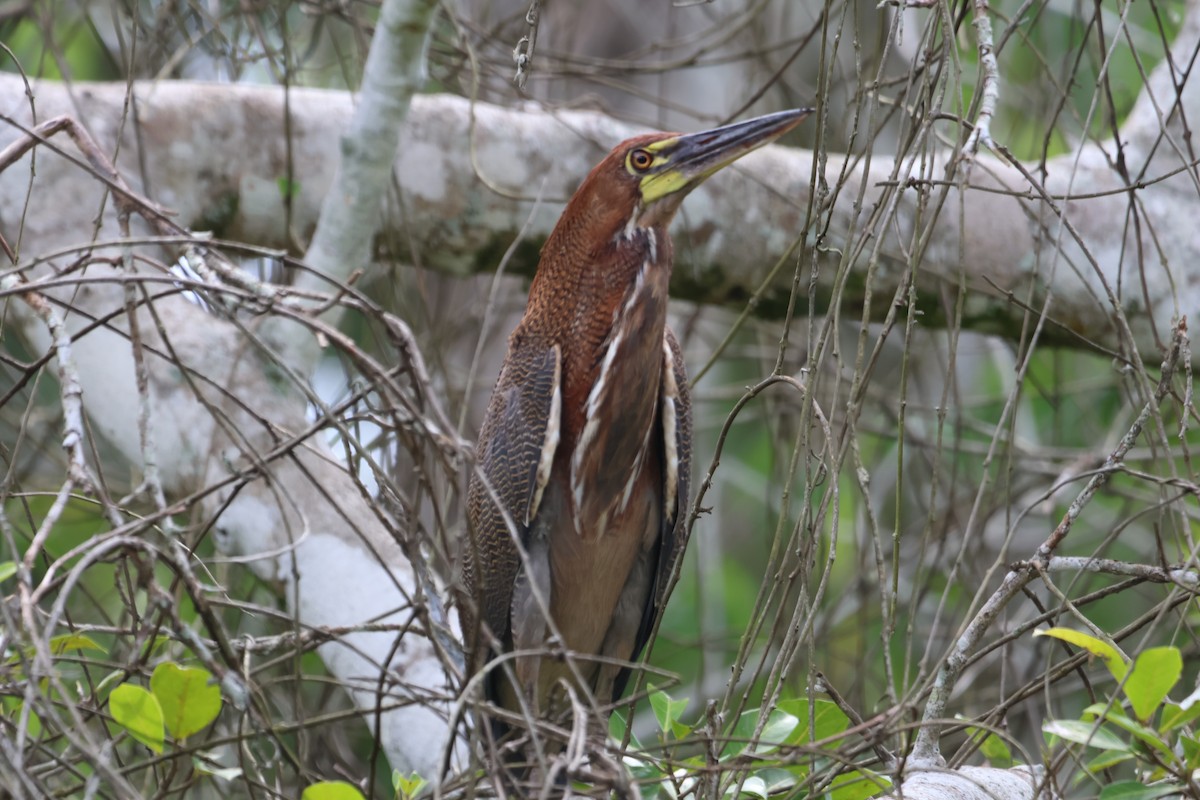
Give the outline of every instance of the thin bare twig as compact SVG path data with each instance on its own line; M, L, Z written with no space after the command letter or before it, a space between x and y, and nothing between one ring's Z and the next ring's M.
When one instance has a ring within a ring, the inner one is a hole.
M1117 446L1076 497L1059 523L1030 560L1014 567L960 635L938 671L925 707L921 728L915 741L909 763L918 765L937 764L941 761L938 739L950 695L964 666L979 642L1008 603L1046 566L1082 511L1118 468L1123 459L1170 390L1179 368L1179 362L1187 337L1186 319L1177 323L1168 352L1162 363L1162 374L1152 400L1146 403Z

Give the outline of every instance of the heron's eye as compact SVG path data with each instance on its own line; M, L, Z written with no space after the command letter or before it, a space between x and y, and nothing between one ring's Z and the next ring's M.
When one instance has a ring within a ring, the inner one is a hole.
M653 164L653 156L647 151L643 149L637 149L632 152L629 157L629 164L636 170L640 172L646 172Z

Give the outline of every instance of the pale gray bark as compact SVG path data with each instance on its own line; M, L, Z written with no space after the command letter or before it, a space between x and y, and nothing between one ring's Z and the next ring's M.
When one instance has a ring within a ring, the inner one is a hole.
M1008 770L969 766L954 770L932 770L917 771L905 776L900 790L884 796L910 800L1033 800L1037 798L1051 798L1057 796L1041 785L1042 779L1027 767L1018 767Z
M873 317L881 318L904 279L917 234L925 241L916 277L928 325L940 321L940 292L968 286L964 326L1016 335L1027 307L1047 312L1044 339L1074 347L1089 341L1115 351L1127 350L1113 315L1121 308L1143 355L1155 352L1172 319L1200 307L1200 276L1189 268L1198 233L1191 223L1200 198L1185 139L1170 125L1167 140L1156 146L1157 118L1140 112L1130 118L1126 162L1142 182L1134 191L1140 214L1140 249L1129 214L1129 196L1098 145L1088 144L1047 164L1046 201L1017 168L980 156L969 175L971 189L961 192L962 169L947 174L948 152L919 167L875 155L869 166L830 156L824 179L840 189L830 203L828 235L815 243L813 222L806 241L820 245L817 307L836 298L857 317L869 265ZM511 270L528 273L565 197L607 148L633 130L599 114L503 109L446 96L416 97L395 162L402 214L388 220L383 236L408 248L392 256L458 275L491 270L529 215L539 190L547 200L533 215L529 240L515 253ZM283 95L279 89L172 83L133 86L140 125L126 124L121 157L132 180L140 174L153 199L176 212L185 227L268 247L286 247L289 241L279 183L284 174ZM675 295L698 302L740 306L757 293L759 314L779 314L785 308L794 270L789 263L764 287L764 279L805 227L813 153L776 146L754 154L694 193L678 227ZM292 228L303 237L310 232L333 179L342 121L351 115L351 98L343 93L297 89L290 92L292 155L299 191L293 202ZM72 88L85 124L110 147L125 103L125 85L79 85ZM42 115L72 109L64 86L40 83L35 90ZM15 219L24 192L22 176L5 175L6 219ZM39 182L48 195L78 194L84 175L67 172L59 185ZM19 99L23 90L18 77L2 76L0 95ZM944 187L929 182L952 180L939 216L927 212ZM1200 106L1189 81L1181 98L1183 107ZM5 113L29 121L21 103L11 103ZM1166 114L1174 96L1157 94L1157 106ZM1195 46L1188 23L1180 50ZM57 223L28 217L29 226Z

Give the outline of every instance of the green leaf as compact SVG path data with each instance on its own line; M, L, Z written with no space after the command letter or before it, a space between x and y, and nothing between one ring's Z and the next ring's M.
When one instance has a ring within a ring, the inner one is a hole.
M797 718L799 722L784 744L799 744L830 739L845 731L849 727L850 719L833 702L826 700L812 700L812 730L810 735L809 721L810 713L810 701L806 698L796 698L781 701L776 708Z
M799 718L778 707L770 713L757 742L751 743L750 740L759 721L760 710L754 709L742 713L728 736L728 741L721 751L720 760L747 752L762 754L769 753L788 741L794 734L800 723Z
M1189 771L1193 771L1200 768L1200 742L1195 737L1185 734L1181 734L1178 740L1178 744L1183 756L1185 769Z
M765 752L776 749L780 745L785 744L795 736L802 735L796 733L801 724L801 719L779 707L771 712L759 738L759 742L767 747L756 748L761 752Z
M0 562L0 582L2 582L13 576L17 573L17 564L13 561L7 561L3 562Z
M1060 737L1068 741L1108 750L1126 751L1130 750L1130 745L1103 727L1098 727L1093 723L1076 720L1052 720L1043 723L1042 729L1044 733Z
M979 742L979 750L987 759L991 766L1002 769L1009 768L1013 763L1012 753L1005 741L989 729L970 724L968 720L961 715L956 715L956 719L968 722L966 729L974 740Z
M1107 769L1111 769L1123 763L1132 761L1136 758L1132 751L1125 751L1103 750L1095 757L1085 762L1085 768L1087 772L1094 775Z
M1124 691L1131 703L1135 715L1142 721L1147 721L1155 713L1182 675L1182 657L1177 647L1158 647L1148 649L1139 654L1134 662L1132 670L1124 684Z
M633 756L627 755L622 759L630 774L637 782L640 787L643 800L650 800L660 794L660 790L667 775L657 762L649 762ZM702 767L702 763L697 768Z
M1083 716L1102 718L1107 722L1121 728L1130 733L1149 746L1159 750L1165 760L1166 764L1174 760L1174 755L1169 745L1157 731L1134 720L1125 715L1120 708L1110 708L1103 704L1094 704L1084 710Z
M1011 750L1003 739L993 733L989 732L984 738L980 745L980 751L992 766L997 768L1006 769L1012 766L1014 762Z
M397 796L404 800L408 800L415 797L428 782L413 771L409 777L406 777L397 770L393 770L392 777L393 788Z
M1154 786L1146 786L1135 781L1124 781L1105 786L1098 795L1099 800L1151 800L1169 795L1177 795L1182 792L1183 786L1161 784Z
M752 734L758 719L759 710L749 710L741 714L732 729L727 736L727 740L722 748L719 758L724 760L735 755L739 754L749 746L748 740Z
M108 699L109 709L114 720L132 735L132 737L157 753L162 753L164 737L162 710L155 696L142 687L127 683L114 688Z
M760 770L755 770L753 775L760 780L767 795L776 795L794 787L799 781L797 775L785 769L774 767L768 767Z
M849 725L849 718L831 701L817 700L811 703L812 730L810 735L810 702L805 698L795 698L782 701L770 713L756 744L751 748L749 741L759 720L760 710L750 710L742 713L728 736L728 741L720 753L723 760L747 751L762 755L771 752L782 745L794 745L829 739L846 730Z
M212 674L199 667L183 668L171 662L163 662L156 667L150 681L151 690L162 708L164 722L169 732L177 739L184 739L208 726L219 714L222 704L219 687L212 683Z
M768 800L769 794L767 790L765 782L762 778L753 775L746 778L742 783L741 790L738 796L749 796L761 798L761 800ZM738 788L735 783L726 790L725 794L732 797Z
M655 689L650 685L649 700L651 707L659 726L661 732L665 733L669 727L669 709L671 701L669 697L664 692Z
M691 728L679 722L680 717L688 705L688 698L677 700L672 699L665 693L650 686L649 700L660 728L663 734L671 733L677 739L685 737L691 732Z
M1035 631L1034 636L1049 636L1079 647L1104 660L1110 672L1118 682L1123 680L1128 669L1127 659L1116 648L1104 641L1088 634L1070 629L1056 628Z
M609 733L610 737L618 742L623 742L627 728L624 712L620 711L614 711L611 715L609 721ZM632 751L640 751L643 749L636 735L630 732L630 746Z
M108 691L111 684L119 683L124 677L124 670L113 670L103 677L95 686L92 692L92 697L100 697L105 695Z
M301 800L365 800L360 790L348 782L340 781L326 781L310 785L302 793Z
M103 647L86 635L76 633L59 635L50 639L49 646L52 656L60 656L69 651L76 650L90 650L105 651ZM33 659L37 651L33 645L21 648L26 660ZM21 654L14 654L5 661L6 667L18 664L21 659Z
M865 800L891 787L891 780L868 770L855 770L836 776L832 782L829 796L831 800Z
M61 655L69 651L91 650L102 651L106 649L85 634L73 633L75 634L66 634L54 637L50 640L50 650L55 655Z
M1193 702L1187 706L1169 703L1165 705L1159 727L1164 733L1190 723L1200 716L1200 702Z

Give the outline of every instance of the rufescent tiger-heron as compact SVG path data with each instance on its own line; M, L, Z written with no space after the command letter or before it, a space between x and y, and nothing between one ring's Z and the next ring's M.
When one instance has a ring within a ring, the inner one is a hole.
M484 667L498 652L541 651L512 661L517 687L494 665L485 682L487 695L503 708L519 713L522 705L538 717L558 713L564 701L559 681L583 682L600 704L617 700L665 598L666 584L677 556L688 501L691 421L688 381L679 344L665 322L674 249L667 229L685 196L714 172L799 125L811 108L780 112L694 134L656 133L631 138L614 148L580 184L544 245L523 317L513 332L477 443L477 466L467 494L470 535L463 558L467 602L463 617L473 673ZM745 224L731 212L729 224Z

